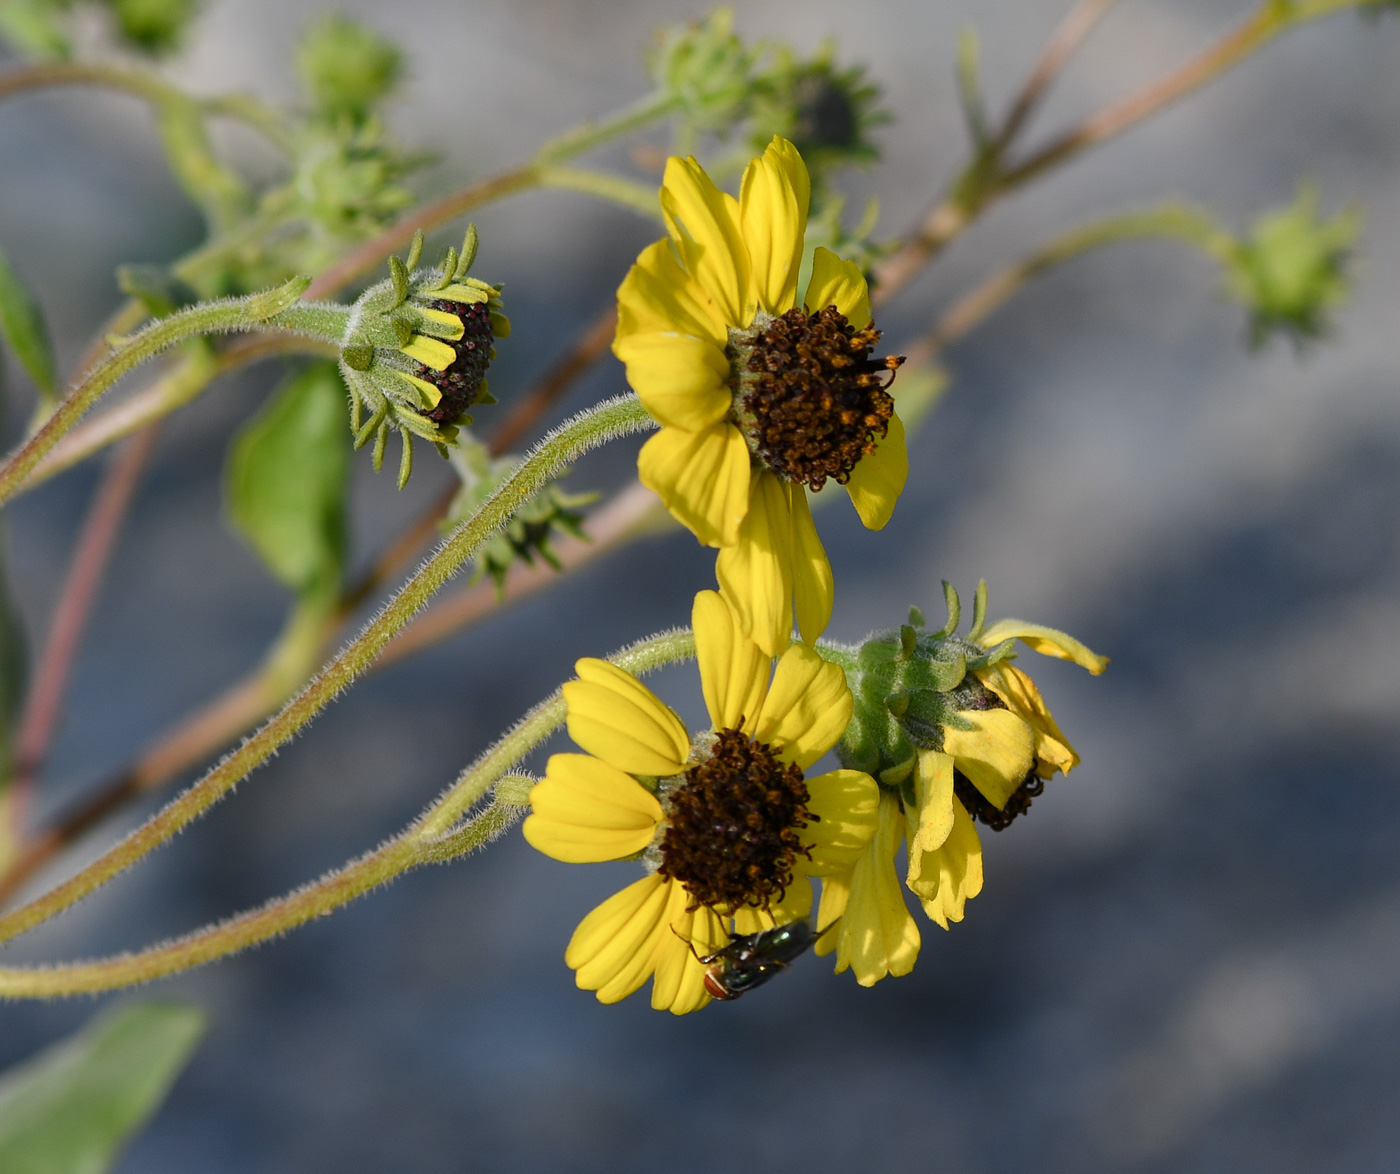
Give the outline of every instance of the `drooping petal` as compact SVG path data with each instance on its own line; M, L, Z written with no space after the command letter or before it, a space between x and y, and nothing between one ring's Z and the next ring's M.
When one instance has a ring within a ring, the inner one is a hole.
M984 648L990 648L1010 638L1019 638L1034 651L1048 656L1072 661L1095 675L1101 674L1111 662L1109 658L1094 653L1078 640L1059 630L1014 619L1003 619L985 630L978 639Z
M794 608L799 631L803 640L814 645L830 621L834 595L834 584L831 568L813 521L805 487L800 483L793 482L786 485L790 496L792 523Z
M898 415L894 412L889 420L885 437L879 439L875 451L862 457L855 466L845 487L864 525L870 530L881 530L889 520L907 480L909 468L905 429Z
M879 813L879 789L873 778L864 772L847 769L840 769L806 780L809 796L806 806L818 819L800 830L799 837L803 846L810 849L810 859L798 858L797 865L802 871L815 876L833 876L851 870L877 830Z
M545 778L531 789L532 814L526 819L522 830L527 842L550 857L571 863L595 862L625 858L642 851L651 841L663 814L658 800L631 776L590 755L560 754L550 757Z
M729 363L722 350L710 341L673 334L649 333L631 335L614 345L615 354L626 364L628 383L637 393L647 411L662 425L690 432L702 432L724 419L732 403L732 395L727 386Z
M729 547L737 542L750 499L750 456L740 431L725 421L697 433L666 427L646 442L638 456L638 471L641 482L660 496L670 512L705 545Z
M733 916L735 936L747 936L806 919L810 913L812 904L812 886L806 876L798 874L779 900L771 902L765 909L746 905L735 910Z
M689 754L689 740L681 720L638 680L608 662L586 657L575 664L580 679L565 684L562 690L568 708L567 726L571 737L585 750L624 772L665 777L680 772Z
M915 773L915 809L907 814L909 828L907 886L920 898L930 897L936 892L939 881L937 853L951 835L955 820L954 777L954 758L949 754L922 749L918 751Z
M657 941L651 1006L657 1010L668 1010L677 1015L685 1014L703 1007L711 998L704 985L705 967L698 959L716 953L728 940L720 918L705 905L687 912L691 896L681 883L672 883L667 911L664 916L670 931Z
M805 167L794 150L790 156L779 150L777 138L762 156L749 164L742 181L740 196L740 216L743 238L748 252L758 305L772 315L783 314L795 305L798 271L801 263L807 214L806 199L800 199L793 181L794 170L800 167L805 178Z
M897 796L881 795L879 829L851 873L841 926L835 931L837 955L836 973L852 968L860 985L869 987L887 975L901 976L912 969L920 948L920 933L907 909L895 870L893 856L904 833L904 820ZM818 919L824 925L825 907Z
M921 901L925 914L946 930L950 921L959 922L963 919L966 901L978 895L983 887L983 863L980 839L973 822L960 802L955 802L953 828L946 842L935 854L938 883L934 895ZM932 876L932 869L925 869Z
M716 561L716 574L721 590L738 614L743 631L768 655L777 656L789 644L792 625L791 513L790 498L783 483L768 470L753 469L747 512L739 528L736 543L722 546Z
M978 672L979 678L1006 703L1009 709L1021 716L1032 728L1035 738L1036 772L1042 777L1051 777L1056 770L1066 773L1080 763L1080 758L1060 729L1031 678L1009 662L1003 661Z
M743 634L738 618L726 600L718 592L702 591L695 596L692 617L702 689L713 727L717 730L742 729L748 733L755 728L767 689L771 660L751 639Z
M596 991L599 1001L607 1003L617 1002L639 988L652 973L656 946L662 934L670 929L666 917L672 883L654 873L628 886L591 911L575 930L565 953L566 964L576 971L576 984L581 989Z
M804 308L810 313L816 313L833 304L855 330L863 329L872 320L868 288L865 278L855 263L843 260L829 250L819 247L814 250L812 273L804 299Z
M667 162L660 197L664 218L687 271L694 276L728 325L746 327L752 321L754 306L749 262L741 231L738 201L718 189L694 158L671 157Z
M784 763L792 763L805 770L839 741L849 723L853 708L853 701L843 668L824 659L808 645L795 643L788 648L779 661L754 734L755 739L769 744Z
M956 766L999 811L1031 773L1035 760L1033 731L1023 719L1005 708L975 711L962 711L957 715L975 726L970 730L944 728L944 750L955 759Z
M670 239L662 239L643 250L618 289L618 342L637 333L676 332L709 341L722 348L727 340L727 329L718 309L677 260Z

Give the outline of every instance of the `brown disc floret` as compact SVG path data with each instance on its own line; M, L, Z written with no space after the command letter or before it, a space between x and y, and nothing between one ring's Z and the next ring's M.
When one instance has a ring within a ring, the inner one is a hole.
M886 388L903 357L873 358L871 351L882 335L872 324L857 331L833 305L810 314L799 307L775 318L761 317L752 330L730 339L736 398L735 416L753 451L781 477L819 491L829 477L845 485L859 460L872 452L887 432L894 404Z
M756 741L733 729L719 732L708 755L685 770L684 781L667 795L667 824L661 840L659 874L683 883L694 904L729 910L745 905L763 908L780 899L792 882L795 856L811 854L799 841L798 830L819 819L806 806L810 796L799 767L783 764L768 744Z

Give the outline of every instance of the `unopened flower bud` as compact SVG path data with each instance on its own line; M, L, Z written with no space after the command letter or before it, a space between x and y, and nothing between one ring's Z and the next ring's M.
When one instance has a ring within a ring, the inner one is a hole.
M403 61L400 49L364 26L341 15L326 15L312 24L304 36L298 54L299 71L319 113L331 119L346 115L358 121L392 91L402 72Z
M472 422L467 410L475 404L492 402L484 375L495 356L494 339L509 335L510 325L502 311L499 288L467 275L475 250L475 229L471 228L461 254L451 248L439 268L415 269L423 245L419 234L406 260L391 258L390 279L370 288L356 301L341 347L341 368L351 392L351 422L357 449L374 438L375 468L380 467L389 430L398 430L404 444L398 484L405 484L411 471L411 436L417 435L437 445L444 455L459 426Z

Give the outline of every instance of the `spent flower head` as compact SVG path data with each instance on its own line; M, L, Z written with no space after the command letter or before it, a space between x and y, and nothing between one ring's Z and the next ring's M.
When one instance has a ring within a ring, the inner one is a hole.
M870 846L850 871L824 881L819 924L842 920L837 931L816 944L819 955L836 951L838 973L850 966L863 986L912 969L921 938L900 890L893 860L902 840L907 842L906 884L930 918L944 928L963 918L965 903L982 888L982 855L976 822L999 832L1027 811L1050 777L1080 762L1030 677L1013 663L1017 639L1036 652L1075 662L1097 675L1109 662L1063 632L1010 619L985 628L985 584L979 584L970 631L959 637L960 607L956 592L945 583L950 616L942 629L929 633L917 609L900 629L874 634L852 652L847 671L855 699L853 715L838 750L842 763L875 776L881 787L880 825Z
M702 20L660 30L648 64L652 80L659 91L671 97L689 134L725 131L746 115L753 86L753 70L764 49L748 45L733 30L734 13L732 7L719 7Z
M1347 209L1328 220L1319 215L1320 196L1314 185L1301 185L1291 206L1262 216L1245 239L1237 242L1226 268L1226 286L1231 295L1244 304L1251 313L1251 340L1256 347L1276 333L1288 334L1297 344L1318 338L1330 330L1330 313L1347 300L1350 291L1349 266L1362 221L1358 209Z

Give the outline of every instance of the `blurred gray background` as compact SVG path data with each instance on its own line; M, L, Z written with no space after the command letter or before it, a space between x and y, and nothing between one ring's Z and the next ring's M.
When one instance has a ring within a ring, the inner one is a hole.
M1054 661L1028 665L1085 761L1003 835L985 834L987 887L949 934L926 923L916 972L865 991L814 958L746 1000L679 1020L650 1011L645 993L612 1008L575 989L561 951L579 917L635 872L630 866L568 867L541 858L514 835L478 858L415 875L292 937L145 993L193 1000L212 1014L213 1031L161 1114L120 1163L123 1173L772 1170L1391 1172L1400 1162L1400 806L1395 799L1400 677L1400 22L1344 15L1290 36L1193 99L995 210L882 318L896 347L991 269L1089 216L1174 195L1208 203L1236 228L1315 178L1328 211L1355 200L1367 210L1358 288L1332 339L1300 356L1281 341L1249 354L1243 311L1219 297L1211 265L1173 244L1131 244L1075 262L1035 285L949 354L954 386L914 446L910 484L887 531L871 536L844 507L820 518L839 582L832 637L899 622L911 602L938 611L939 579L991 582L991 611L1063 626L1115 660L1101 679ZM713 556L681 533L633 548L361 685L177 843L59 921L7 949L5 962L56 960L139 946L266 899L373 845L404 822L573 663L687 618L692 592L709 583ZM220 519L217 472L228 431L260 404L277 373L270 367L216 388L170 423L96 613L42 800L47 810L76 795L257 659L279 624L284 597ZM442 151L434 191L521 159L544 137L637 97L651 28L704 10L684 3L418 0L384 8L360 0L349 8L404 42L414 71L393 118L404 139ZM0 104L0 241L40 292L68 364L116 301L114 264L175 257L198 238L198 220L164 172L144 110L126 98L72 91ZM810 48L833 33L844 60L868 62L900 121L884 132L885 160L851 189L880 194L885 233L907 227L965 156L951 79L956 30L978 24L994 110L1005 101L1069 0L890 0L862 5L751 0L738 27ZM541 193L481 213L481 272L504 282L516 331L491 378L502 398L543 370L605 302L652 226L579 197ZM1193 53L1250 11L1236 0L1125 0L1078 59L1035 126L1042 136ZM196 88L293 96L289 47L318 3L211 1L176 72ZM95 475L84 467L8 510L11 579L38 640ZM426 461L403 495L357 460L356 541L362 559L441 490L446 470ZM0 1066L72 1030L96 1009L85 1001L0 1007ZM633 450L620 445L574 474L570 489L621 484ZM623 386L610 358L558 409L561 415ZM657 688L693 718L700 703L691 668L661 675ZM12 438L30 401L10 364Z

